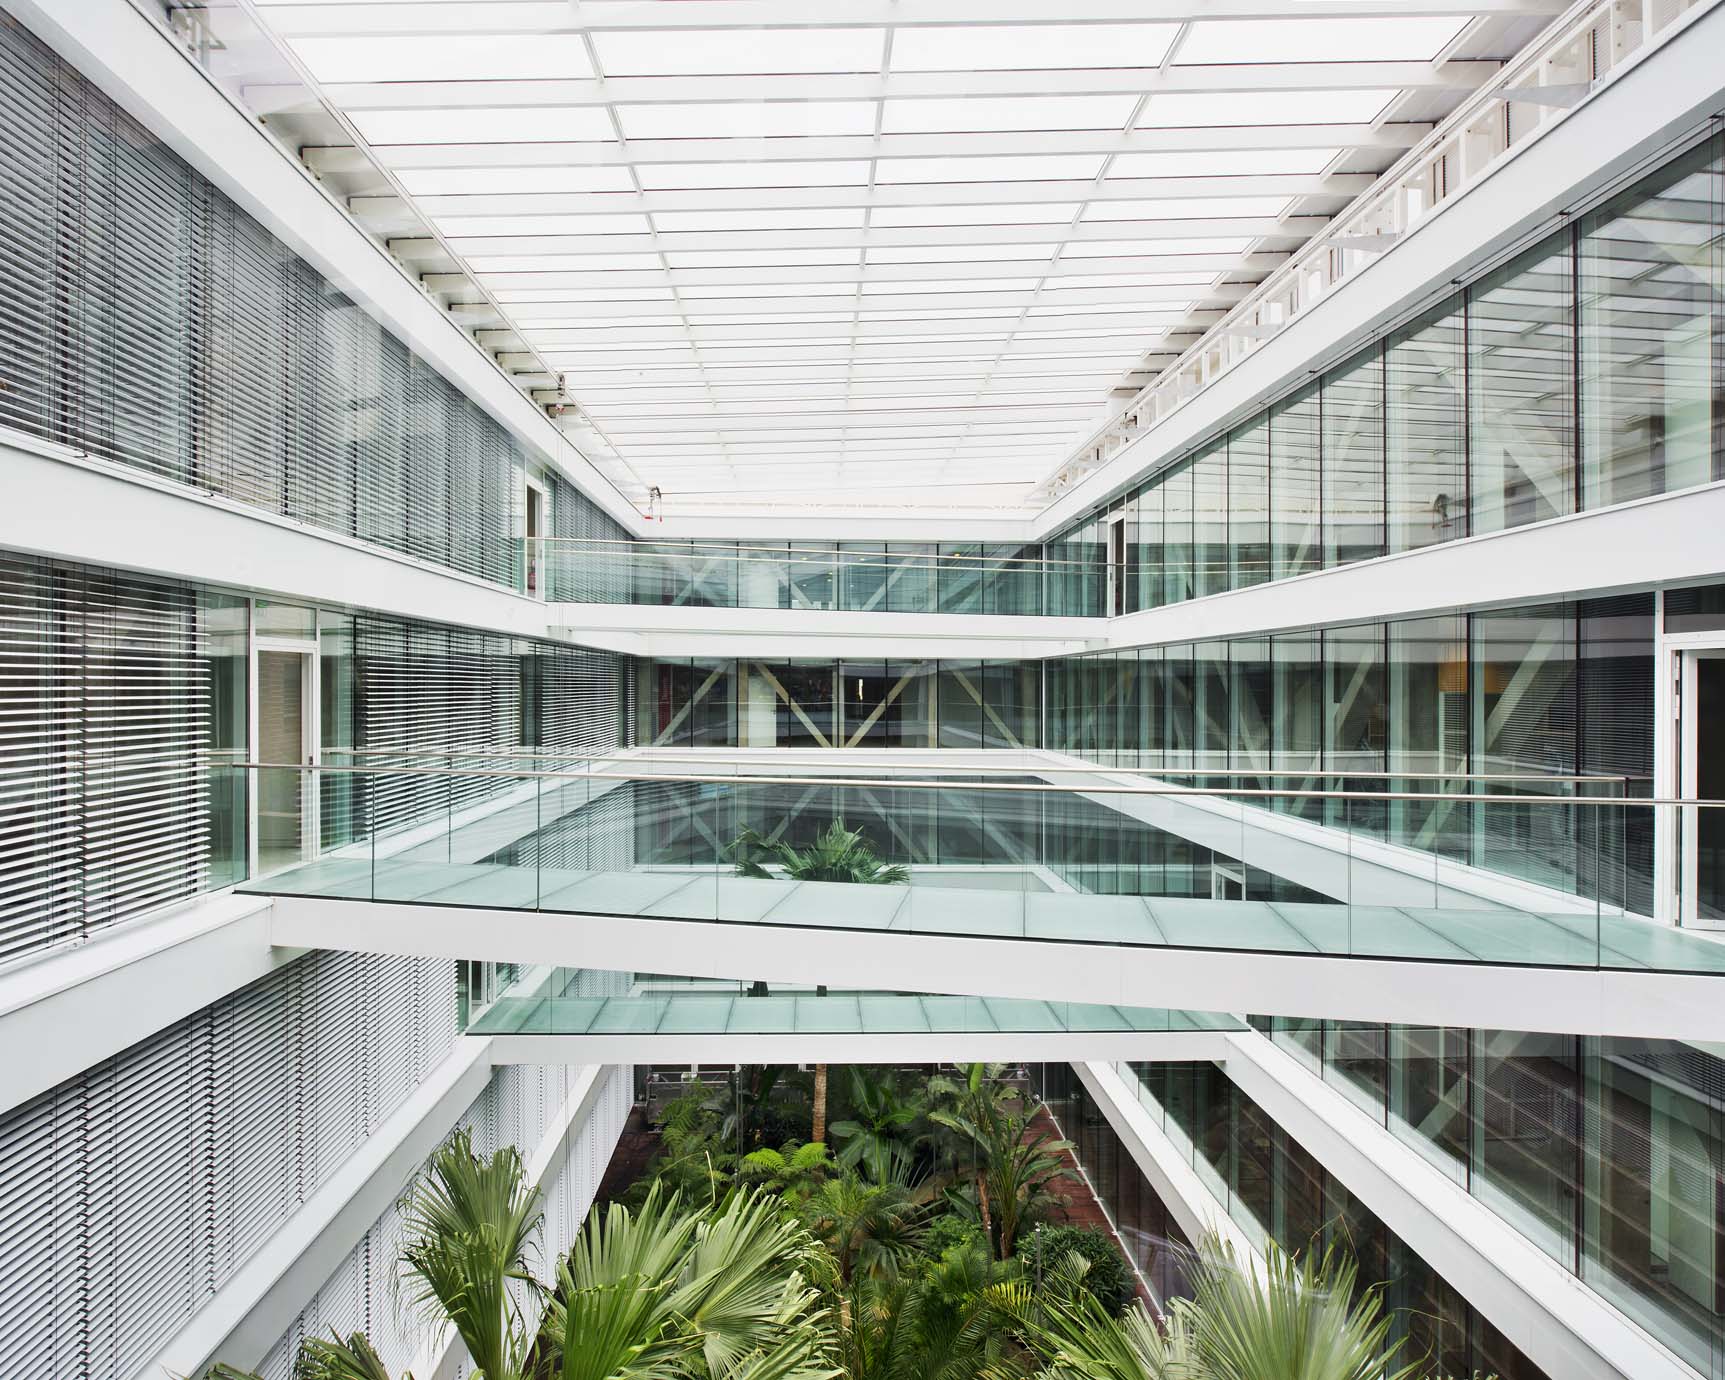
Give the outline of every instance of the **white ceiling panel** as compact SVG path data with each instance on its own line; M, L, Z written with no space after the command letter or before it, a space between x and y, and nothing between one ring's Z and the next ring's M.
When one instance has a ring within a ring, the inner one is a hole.
M1395 157L1394 119L1428 122L1491 67L1477 59L1514 20L1386 0L1305 13L1302 0L1272 0L1271 18L1232 4L1134 6L1121 0L1012 0L1004 9L949 0L793 5L741 0L506 0L253 3L327 108L322 127L357 133L360 172L339 186L354 212L536 390L556 371L588 430L573 433L593 462L636 498L657 483L672 508L827 501L1015 505L1107 416L1120 389L1201 331Z

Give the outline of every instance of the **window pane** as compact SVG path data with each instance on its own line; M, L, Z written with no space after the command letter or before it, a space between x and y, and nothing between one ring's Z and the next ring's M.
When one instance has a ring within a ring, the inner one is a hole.
M1230 565L1230 586L1237 589L1269 579L1268 543L1269 537L1268 480L1269 424L1262 418L1231 435L1228 444L1228 485Z
M1391 552L1415 549L1466 534L1465 319L1458 296L1436 315L1391 339L1386 356L1388 424L1388 545Z
M1473 1191L1554 1257L1569 1261L1576 1225L1579 1114L1576 1039L1563 1035L1479 1030L1474 1034L1476 1075L1473 1086Z
M1573 288L1569 240L1566 234L1555 237L1481 282L1470 294L1469 363L1472 481L1471 521L1474 532L1496 531L1550 518L1574 511L1573 364Z
M1389 663L1388 770L1396 776L1391 786L1398 792L1467 794L1466 782L1451 779L1466 774L1468 759L1468 669L1466 619L1461 616L1397 621L1389 625ZM1391 804L1392 831L1396 841L1421 849L1466 857L1467 806L1459 799L1454 806L1445 801L1397 800Z
M1194 589L1199 596L1227 590L1229 570L1228 545L1229 534L1227 448L1219 444L1215 449L1200 457L1193 464L1194 508Z
M1383 363L1381 353L1375 348L1364 357L1324 378L1322 388L1322 463L1325 563L1334 566L1381 555L1384 549Z
M1179 602L1194 597L1195 582L1193 570L1193 490L1192 467L1188 461L1167 475L1158 487L1163 501L1163 603Z
M1272 411L1270 468L1272 576L1280 579L1319 568L1319 479L1318 472L1319 400L1316 388Z
M1717 138L1587 218L1581 242L1585 503L1591 508L1710 481L1718 473L1713 430L1721 352L1719 302L1725 279L1721 264L1721 198L1725 167Z

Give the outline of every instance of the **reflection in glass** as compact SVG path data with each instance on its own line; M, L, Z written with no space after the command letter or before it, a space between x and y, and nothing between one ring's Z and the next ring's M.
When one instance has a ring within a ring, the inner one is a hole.
M1488 533L1574 512L1573 285L1568 232L1553 237L1471 289L1469 312L1469 370L1472 486L1471 531Z
M1714 429L1721 374L1721 295L1725 285L1720 213L1725 187L1725 159L1717 136L1587 217L1582 230L1580 287L1586 507L1599 507L1707 482L1719 474Z
M1319 433L1320 407L1318 390L1315 385L1291 401L1271 410L1271 541L1273 577L1278 579L1318 570L1322 553L1319 538Z
M1384 550L1384 373L1381 353L1375 347L1357 360L1325 377L1322 390L1322 498L1325 564L1330 567L1382 555Z
M1388 439L1387 476L1388 550L1395 552L1417 549L1467 534L1466 480L1465 319L1457 298L1433 315L1390 339L1385 359Z

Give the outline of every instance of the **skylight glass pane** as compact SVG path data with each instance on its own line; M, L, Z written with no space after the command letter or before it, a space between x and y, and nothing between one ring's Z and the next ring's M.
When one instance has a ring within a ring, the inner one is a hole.
M945 205L910 207L877 206L870 213L870 225L878 227L906 227L984 225L1063 224L1070 222L1078 210L1078 202L1016 203L973 205Z
M806 162L802 161L736 161L731 162L640 164L637 169L644 189L651 190L722 188L866 186L868 179L869 164L865 161Z
M860 290L866 295L917 293L936 293L958 295L969 292L994 291L1033 291L1041 281L1039 277L955 279L931 278L918 280L876 280L863 283Z
M1139 119L1138 128L1202 127L1342 123L1371 123L1399 93L1391 88L1348 91L1311 90L1267 92L1181 93L1152 96Z
M472 256L467 259L469 266L481 274L499 271L567 271L584 272L663 269L658 256L652 253L624 254L597 253L584 255L503 254Z
M835 102L789 101L647 105L623 105L616 108L625 136L631 139L679 139L798 137L873 134L876 105L871 102Z
M875 264L934 262L968 262L1021 260L1030 261L1049 258L1057 246L1051 243L1028 245L889 246L875 247L868 249L868 263Z
M558 108L481 108L475 109L381 110L354 112L350 117L363 137L373 144L444 144L514 142L611 141L615 137L608 117L602 109L566 107Z
M1255 218L1278 216L1289 203L1288 197L1247 197L1176 198L1149 200L1097 201L1087 206L1084 216L1086 222L1240 217Z
M634 191L634 184L626 167L584 167L566 166L541 168L402 169L395 174L406 191L412 196L560 193L572 194Z
M1010 156L908 158L883 157L877 164L876 184L996 182L1031 180L1092 180L1101 171L1104 160L1101 155L1026 155Z
M674 269L754 265L839 265L856 263L858 250L835 247L806 249L731 249L672 251L665 254L668 265Z
M1109 25L955 26L899 28L894 35L891 69L900 72L933 71L1024 70L1077 68L1155 67L1162 61L1178 25L1149 23Z
M1224 150L1197 152L1166 152L1122 154L1115 157L1109 169L1109 178L1214 177L1288 174L1292 175L1315 174L1324 170L1339 154L1339 148L1268 150Z
M884 31L877 29L755 29L743 30L600 32L592 36L605 75L673 76L678 75L878 72L881 66Z
M750 210L654 211L653 222L660 231L776 230L862 227L864 215L862 207L845 208Z
M445 234L454 237L532 235L597 235L630 233L647 234L651 228L646 216L639 213L624 214L558 215L504 215L472 216L454 215L434 217L434 224Z
M1136 103L1131 96L1039 96L1004 98L898 99L885 101L882 117L882 133L1115 129L1123 127Z
M1189 239L1131 239L1079 242L1070 242L1063 248L1063 259L1121 256L1154 257L1169 255L1243 253L1252 241L1248 238L1193 238Z
M319 82L450 81L569 78L587 78L593 75L585 44L579 34L550 34L510 36L464 34L458 35L347 36L336 38L301 38L292 44L295 53Z
M1467 17L1396 17L1255 19L1202 21L1193 25L1176 56L1175 65L1262 63L1431 60L1468 24Z

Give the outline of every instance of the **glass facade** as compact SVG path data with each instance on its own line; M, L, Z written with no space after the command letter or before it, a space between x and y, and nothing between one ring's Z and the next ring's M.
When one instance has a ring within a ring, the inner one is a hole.
M1668 492L1725 476L1725 150L1716 134L1574 224L1547 238L1233 431L1180 458L1105 508L1125 523L1121 611L1129 612L1348 563ZM1109 562L1099 514L1082 519L1048 544L1079 561Z
M1213 1063L1121 1063L1113 1066L1230 1216L1260 1246L1268 1239L1293 1252L1336 1244L1358 1263L1360 1289L1380 1288L1401 1364L1421 1363L1432 1376L1495 1375L1501 1380L1544 1380L1544 1373L1515 1348L1426 1263ZM1067 1065L1033 1065L1033 1075L1128 1248L1141 1239L1147 1245L1132 1252L1160 1298L1181 1292L1179 1227L1139 1171L1095 1100Z
M1519 1032L1276 1019L1257 1022L1275 1041L1477 1197L1710 1380L1725 1376L1725 1061L1716 1050L1685 1043Z
M1640 595L1050 659L1045 665L1048 748L1102 763L1175 777L1212 789L1457 794L1455 807L1442 800L1322 801L1267 798L1260 803L1644 914L1652 909L1652 818L1647 809L1563 809L1496 801L1467 807L1462 798L1470 794L1635 797L1650 794L1653 759L1653 600ZM1513 779L1470 783L1467 774Z
M1039 663L1011 661L758 661L710 659L661 659L636 663L635 742L642 746L995 748L1026 749L1040 746L1042 672Z

